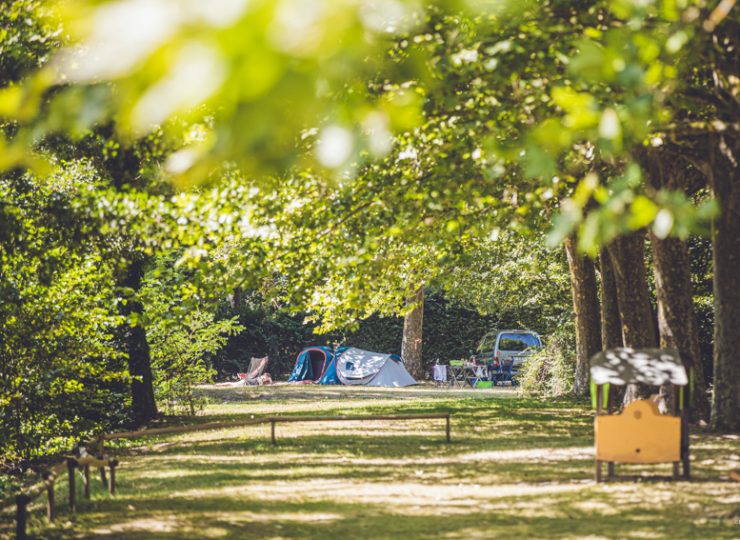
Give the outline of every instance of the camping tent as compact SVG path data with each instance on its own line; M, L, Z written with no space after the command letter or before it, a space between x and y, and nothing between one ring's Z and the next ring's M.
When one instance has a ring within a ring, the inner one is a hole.
M301 351L297 357L293 370L288 380L290 382L299 382L303 381L310 382L318 382L324 375L328 367L333 363L334 357L334 353L331 348L322 346L316 346L307 348Z
M400 357L396 355L371 352L355 348L349 348L341 353L335 360L337 377L342 384L349 385L384 386L402 387L416 384L415 380L406 370Z
M337 359L349 348L345 346L344 347L340 347L334 351L334 356L325 369L324 374L318 382L318 384L325 385L337 385L342 384L337 375Z

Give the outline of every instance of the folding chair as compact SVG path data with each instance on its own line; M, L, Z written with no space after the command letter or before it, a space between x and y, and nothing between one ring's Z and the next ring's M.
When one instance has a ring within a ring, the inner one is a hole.
M448 366L444 365L436 364L433 367L433 380L435 381L435 385L439 387L442 386L448 386Z
M449 362L449 378L450 386L453 387L464 388L466 382L464 360L453 360Z
M514 381L512 372L513 366L513 359L505 359L501 361L499 371L500 369L500 377L499 381L503 383L509 381L513 387L516 383Z
M250 362L248 369L245 373L237 373L239 379L254 379L262 375L266 371L269 361L269 357L260 358L251 357Z

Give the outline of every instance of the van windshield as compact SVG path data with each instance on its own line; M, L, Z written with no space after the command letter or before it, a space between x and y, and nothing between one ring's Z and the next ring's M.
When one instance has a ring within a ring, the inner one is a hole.
M530 347L540 347L540 340L534 334L523 334L505 333L501 335L499 342L499 350L504 351L523 351Z

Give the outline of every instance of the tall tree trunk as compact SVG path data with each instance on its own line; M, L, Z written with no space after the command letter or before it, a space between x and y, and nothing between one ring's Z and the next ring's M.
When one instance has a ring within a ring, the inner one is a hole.
M234 310L240 309L243 299L243 292L241 287L237 286L234 289L231 299L231 305Z
M714 277L713 284L715 316L714 341L714 388L711 411L711 425L715 430L740 432L740 179L738 175L738 161L740 157L737 147L737 142L728 137L729 141L723 136L714 140L714 147L710 154L711 165L708 175L714 195L719 205L719 214L713 223L712 232Z
M424 295L423 286L418 288L414 294L409 300L409 304L414 304L415 307L405 316L404 321L402 348L402 356L405 366L413 377L418 379L423 377L424 373L422 361L423 328Z
M140 321L131 327L128 320L123 322L122 329L122 335L125 351L128 357L128 367L131 378L132 411L136 424L142 424L156 417L158 412L154 395L150 353L145 330ZM144 261L141 257L129 262L119 283L120 287L132 289L136 294L141 288L144 271ZM129 299L126 304L121 307L121 313L127 318L133 314L143 315L143 305L137 300Z
M622 333L622 340L625 347L640 348L657 347L656 333L644 259L644 250L645 236L643 232L637 232L615 239L608 247L609 255L614 269ZM629 384L624 395L624 404L649 395L649 389L643 385Z
M602 346L603 350L621 347L623 346L620 318L617 295L616 280L612 263L607 249L603 248L600 253L599 258L599 263L601 278L601 332Z
M651 239L658 309L658 322L661 347L678 349L685 367L693 370L693 419L709 420L709 403L706 393L705 381L699 351L698 326L694 309L691 280L689 255L686 243L678 238L659 239L653 235Z
M576 333L576 367L574 389L575 395L587 395L589 388L589 376L590 358L601 350L601 339L600 316L597 285L594 265L592 260L577 253L575 242L571 236L564 241L569 268Z
M658 313L658 323L660 346L677 349L687 370L693 371L693 385L692 417L696 420L709 420L709 403L706 393L705 379L700 358L698 325L693 303L693 296L689 252L685 241L672 237L660 239L653 233L651 238ZM679 155L674 155L662 147L645 149L641 154L641 162L648 175L649 181L654 190L667 189L691 193L696 191L696 171Z

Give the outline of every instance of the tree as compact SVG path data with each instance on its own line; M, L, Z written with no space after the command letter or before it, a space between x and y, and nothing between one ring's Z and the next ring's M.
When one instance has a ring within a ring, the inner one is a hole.
M121 312L124 317L124 321L120 329L128 364L128 369L131 379L132 413L136 424L143 424L156 417L158 412L154 392L150 348L147 341L146 330L140 321L143 320L144 310L142 303L134 296L121 304ZM135 295L141 290L144 273L145 262L143 257L128 263L120 280L119 285L128 289Z
M713 223L712 234L714 277L715 330L714 337L714 388L712 404L712 426L717 430L740 431L740 360L738 356L740 349L740 334L737 330L740 324L740 274L738 270L740 262L740 185L738 174L737 137L734 146L728 146L733 139L718 137L714 140L715 148L711 155L710 183L715 196L719 203L719 214Z
M618 303L622 332L622 340L625 347L638 348L649 348L657 346L656 331L644 259L645 239L644 233L638 232L614 240L608 247L609 257L614 266L614 270ZM623 399L625 404L638 398L647 397L650 391L643 385L630 384Z
M601 327L600 310L595 270L592 260L578 253L576 247L574 238L570 237L565 240L565 247L570 272L576 335L576 367L574 389L575 395L586 395L589 390L589 376L590 358L601 350Z
M690 376L692 399L692 417L705 421L709 419L709 404L707 398L704 371L700 360L698 326L693 301L691 278L691 268L687 243L679 237L661 237L653 232L650 237L655 283L660 347L677 349ZM648 173L651 186L656 190L680 190L687 193L696 191L698 172L680 156L664 148L647 151L643 158L643 166Z
M607 248L601 248L599 255L599 267L601 279L600 297L601 319L601 327L602 349L606 350L623 346L621 325L616 287L616 279L614 273L614 269Z
M414 295L410 298L408 303L411 308L404 317L404 322L402 348L402 352L401 356L407 368L413 377L419 379L423 377L425 372L422 361L423 335L424 295L424 289L422 285L416 291Z

